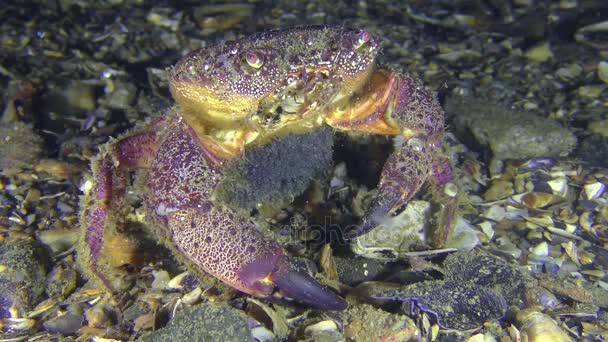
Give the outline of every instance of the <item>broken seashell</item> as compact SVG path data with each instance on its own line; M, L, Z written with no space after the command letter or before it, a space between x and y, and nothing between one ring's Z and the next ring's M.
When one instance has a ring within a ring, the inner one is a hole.
M585 195L588 200L594 200L601 196L606 186L603 183L599 182L595 182L593 183L585 184L584 187L584 191Z
M517 313L516 319L520 328L522 341L543 341L566 342L570 342L571 340L567 333L562 330L555 322L553 319L546 315L533 309L524 309Z
M539 209L559 202L563 200L563 198L559 196L553 194L542 192L528 192L512 196L512 199L516 202L521 204L529 208L535 209Z
M338 327L336 323L332 320L324 320L306 327L304 331L305 334L310 335L320 332L331 331L338 331Z
M566 178L564 177L558 177L547 182L547 183L551 189L554 195L557 195L562 197L566 197L568 188L568 183Z

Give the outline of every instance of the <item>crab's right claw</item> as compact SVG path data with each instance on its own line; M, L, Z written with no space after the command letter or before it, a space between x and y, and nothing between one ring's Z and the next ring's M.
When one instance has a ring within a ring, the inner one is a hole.
M348 306L347 302L342 298L327 288L320 284L304 270L299 269L285 257L279 261L278 269L269 276L270 281L275 285L275 291L274 296L283 301L294 301L321 309L326 310L345 310Z
M188 208L175 211L168 215L168 225L176 248L182 251L188 261L238 290L260 298L282 302L295 302L329 310L344 310L348 304L335 293L320 284L311 276L303 270L298 269L279 244L273 239L263 234L253 222L246 218L238 215L232 210L224 206L216 206L209 203L202 203L199 209Z

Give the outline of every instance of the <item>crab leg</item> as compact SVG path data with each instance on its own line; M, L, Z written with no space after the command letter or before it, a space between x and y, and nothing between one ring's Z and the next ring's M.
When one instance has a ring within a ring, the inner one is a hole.
M339 129L358 131L377 134L394 135L397 142L401 142L399 147L390 155L383 168L378 188L378 195L360 226L345 233L345 239L351 239L361 235L381 224L388 215L396 215L408 203L430 176L434 195L441 205L440 224L433 239L433 244L440 248L445 242L451 231L456 204L454 193L445 190L446 186L453 188L451 167L447 158L442 156L441 143L444 128L443 111L434 96L416 79L408 75L382 70L373 75L364 89L354 96L354 104L349 105L350 111L344 112L336 111L327 117L326 122L331 126Z
M158 146L156 135L151 132L144 132L125 137L113 144L109 145L108 150L98 159L92 161L93 178L93 185L91 191L81 200L81 207L85 208L80 219L83 237L79 246L79 261L88 277L99 281L105 289L114 290L121 286L115 281L119 278L111 276L117 271L109 265L113 264L108 258L108 252L104 251L107 242L115 238L120 238L116 226L122 222L119 214L126 206L124 196L126 185L127 171L134 168L148 167L152 158L155 154Z

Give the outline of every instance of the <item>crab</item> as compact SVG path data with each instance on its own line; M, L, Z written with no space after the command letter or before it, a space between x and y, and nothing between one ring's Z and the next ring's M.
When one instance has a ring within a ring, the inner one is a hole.
M299 267L278 242L264 232L247 216L218 199L217 190L226 180L226 170L234 161L243 159L250 148L270 144L278 139L313 132L327 126L335 130L392 136L400 143L388 158L382 170L377 196L360 225L344 233L345 239L352 239L381 224L384 218L397 214L430 177L433 193L441 206L438 232L434 239L436 245L441 246L451 230L456 203L454 194L446 189L454 184L450 164L442 149L444 130L444 114L434 94L417 79L409 74L377 66L375 60L380 50L379 41L367 31L337 27L315 26L269 31L193 51L170 70L170 90L177 105L160 117L106 145L92 163L92 187L82 201L81 222L83 234L78 257L90 278L111 292L119 291L112 275L108 243L123 229L129 173L137 168L143 170L143 201L157 236L191 269L214 277L242 292L263 299L292 301L322 309L339 310L347 307L346 301Z

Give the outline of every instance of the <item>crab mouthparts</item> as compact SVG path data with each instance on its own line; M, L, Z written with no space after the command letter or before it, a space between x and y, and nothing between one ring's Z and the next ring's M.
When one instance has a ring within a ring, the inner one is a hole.
M270 99L261 104L257 113L253 116L253 120L263 124L269 125L276 124L280 125L286 122L302 119L306 119L314 115L320 115L323 111L319 104L331 102L330 99L335 96L337 87L335 87L330 75L330 70L326 67L316 67L304 67L296 68L293 72L289 73L284 86L280 87L281 90Z

